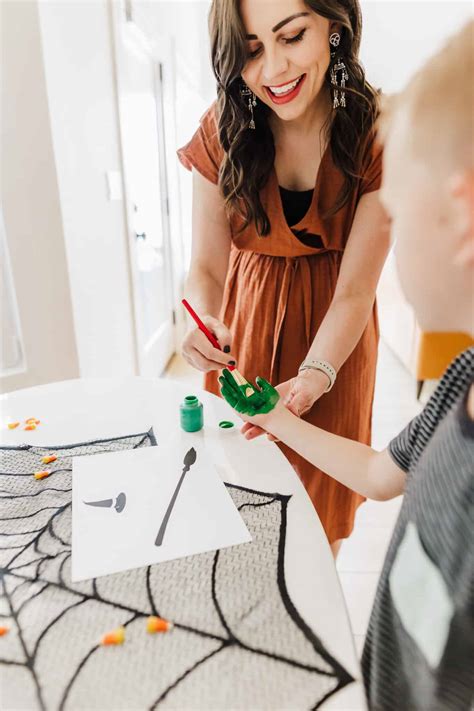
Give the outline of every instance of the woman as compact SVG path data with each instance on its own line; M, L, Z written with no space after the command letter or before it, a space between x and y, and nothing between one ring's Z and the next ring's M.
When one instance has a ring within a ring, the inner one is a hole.
M232 362L251 380L260 375L277 385L289 408L312 423L343 436L369 443L378 336L375 290L389 244L385 216L377 196L381 175L381 155L373 140L378 107L377 94L366 81L357 57L362 27L358 0L213 0L210 16L212 62L218 85L218 100L201 119L201 125L189 144L179 151L180 161L193 172L193 252L186 294L222 344L223 352L213 348L197 329L190 330L183 343L183 355L195 367L206 372L205 389L218 394L217 370ZM356 508L364 499L322 473L289 449L279 445L302 480L316 508L334 553L352 530ZM261 433L246 425L248 439Z

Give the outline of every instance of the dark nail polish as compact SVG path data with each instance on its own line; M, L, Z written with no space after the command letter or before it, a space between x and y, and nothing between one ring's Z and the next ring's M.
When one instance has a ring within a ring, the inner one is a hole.
M228 362L228 365L230 365L234 366L236 363L236 361L232 360Z
M223 350L225 353L229 353L230 351L230 347L231 346L228 345L224 346Z

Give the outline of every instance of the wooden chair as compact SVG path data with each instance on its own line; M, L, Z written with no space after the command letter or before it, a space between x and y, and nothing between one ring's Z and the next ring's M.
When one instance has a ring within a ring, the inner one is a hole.
M417 397L419 400L423 386L425 380L439 379L453 359L464 350L474 345L474 340L466 334L462 333L422 333L420 335L417 350L416 368L417 388Z

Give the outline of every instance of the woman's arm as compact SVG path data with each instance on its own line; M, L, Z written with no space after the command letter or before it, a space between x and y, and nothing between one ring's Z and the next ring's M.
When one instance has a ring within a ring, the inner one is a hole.
M352 227L344 253L333 299L308 353L308 357L323 359L331 363L335 369L339 370L355 348L367 324L374 302L378 280L390 246L390 238L387 216L380 202L378 191L363 195L357 207Z
M362 196L357 207L351 231L345 249L334 295L330 306L307 354L307 358L326 360L338 371L356 347L367 324L374 302L378 280L390 246L390 239L387 216L379 200L378 190ZM291 409L300 414L308 410L312 405L326 390L329 378L323 373L315 370L305 370L298 378L301 385L288 400Z
M309 350L306 358L326 360L338 371L357 345L365 328L374 303L378 280L390 246L390 238L388 217L379 200L378 190L363 196L359 202L344 253L333 299ZM312 406L326 391L328 384L328 377L321 371L309 369L277 387L286 406L295 414L299 416L308 411ZM264 431L259 427L246 422L242 431L249 440L261 435ZM276 438L270 435L270 439Z
M224 202L218 187L193 169L193 178L192 247L191 264L185 287L185 294L206 325L213 331L225 353L214 348L200 331L193 326L183 341L183 355L189 363L200 370L206 371L219 369L235 358L229 353L231 342L231 335L227 328L218 320L227 272L231 242L230 229L224 206Z
M206 314L218 318L221 305L228 264L231 242L229 222L225 213L224 202L218 187L202 176L197 171L193 170L192 238L191 264L185 287L186 295L199 313Z

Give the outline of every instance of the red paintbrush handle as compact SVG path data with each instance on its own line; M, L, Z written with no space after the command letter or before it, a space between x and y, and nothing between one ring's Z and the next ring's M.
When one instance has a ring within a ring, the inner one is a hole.
M182 303L199 328L204 334L212 345L217 349L222 351L222 349L218 341L214 335L205 325L191 306L186 299L182 299ZM227 367L230 370L234 370L235 366L228 364Z
M184 299L182 299L182 303L199 328L204 334L208 339L213 346L217 349L222 350L220 345L218 341L214 335L205 325L188 302Z

